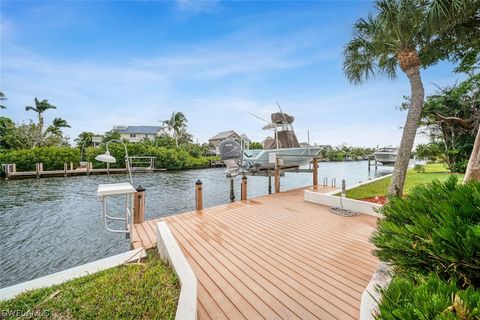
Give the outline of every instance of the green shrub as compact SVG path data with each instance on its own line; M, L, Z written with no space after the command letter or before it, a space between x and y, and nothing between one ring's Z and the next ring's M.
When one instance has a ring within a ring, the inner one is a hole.
M416 164L414 167L414 171L418 173L424 173L425 171L425 166L423 165Z
M43 163L44 170L63 170L65 161L67 163L72 162L76 164L79 162L80 156L80 150L75 148L63 147L44 147L40 148L36 148L21 150L0 151L0 163L15 163L16 165L17 171L35 171L36 163Z
M379 306L379 312L375 318L380 320L412 320L420 319L431 320L456 319L469 320L480 319L480 291L473 288L469 288L462 290L457 288L454 278L450 281L446 281L431 273L428 277L418 276L412 279L404 277L395 277L387 288L380 290L382 297Z
M443 183L436 181L429 184L414 188L405 199L397 197L391 199L381 210L384 216L379 222L377 230L374 234L372 240L376 247L375 254L383 261L390 262L398 273L414 273L425 274L432 272L439 274L445 280L452 278L458 279L460 287L473 286L479 289L480 285L480 182L472 182L465 184L458 184L456 176L452 176Z
M64 162L68 163L72 162L76 168L80 161L92 162L93 168L105 168L107 164L94 160L97 155L105 153L105 148L86 147L82 157L80 148L58 147L45 147L22 150L0 151L0 163L16 163L17 167L17 171L34 171L36 163L42 162L44 165L44 170L60 170L64 168ZM193 156L186 150L182 148L172 148L158 147L145 143L127 143L127 149L130 156L152 156L157 158L155 162L155 167L172 170L183 169L204 168L209 166L210 162L210 157L205 157L201 156L197 157ZM110 154L116 158L116 162L110 165L111 168L125 168L125 147L119 143L110 143L109 148Z

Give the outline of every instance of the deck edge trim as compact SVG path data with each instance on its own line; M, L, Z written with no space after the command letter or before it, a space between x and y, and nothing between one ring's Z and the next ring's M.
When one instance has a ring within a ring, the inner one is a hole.
M391 266L384 262L381 262L363 293L361 299L359 319L362 320L374 320L374 315L378 310L378 304L381 299L381 295L379 292L379 288L387 288L392 279L392 271Z
M340 197L327 194L322 194L314 191L308 190L304 190L304 200L308 202L315 203L332 207L340 207L376 217L381 219L383 216L378 210L383 206L375 203Z
M168 261L174 270L178 277L181 285L181 289L175 319L182 320L197 319L197 279L191 267L165 221L161 221L157 223L157 247L160 254L164 259Z

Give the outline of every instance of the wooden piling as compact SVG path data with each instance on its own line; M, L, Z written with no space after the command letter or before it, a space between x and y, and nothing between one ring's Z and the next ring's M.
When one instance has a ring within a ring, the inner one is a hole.
M247 199L247 178L245 174L242 176L241 189L241 199L242 201L246 201Z
M36 177L37 179L40 178L40 163L36 163Z
M134 195L134 223L141 223L145 221L145 206L146 200L145 198L146 194L145 190L142 186L138 186Z
M272 192L272 182L270 170L267 170L268 180L268 193L271 194Z
M279 193L280 191L280 169L279 160L277 156L276 160L274 178L274 183L275 193Z
M315 156L313 159L313 185L314 189L317 189L318 187L318 160Z
M64 164L64 176L67 177L68 166L66 162Z
M11 172L16 172L16 163L12 163L11 166Z
M202 183L200 180L196 180L198 181L195 184L195 191L196 209L198 211L203 210L203 190Z
M70 170L73 171L73 162L70 162Z
M232 178L230 178L230 201L233 202L235 201L234 184L234 179Z

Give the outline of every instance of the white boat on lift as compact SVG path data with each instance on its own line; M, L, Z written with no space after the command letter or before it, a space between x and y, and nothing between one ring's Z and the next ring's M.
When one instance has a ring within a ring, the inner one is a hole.
M252 115L268 124L262 128L265 130L274 130L274 137L266 139L263 144L264 149L260 150L242 150L241 146L236 141L230 140L223 141L219 146L220 155L227 168L227 175L233 177L237 175L241 172L251 172L274 169L277 163L277 159L280 166L287 168L298 167L309 164L319 153L322 147L314 146L300 147L292 125L294 117L284 113L279 106L280 112L271 114L271 122L252 114Z
M309 164L312 160L320 151L321 147L314 146L312 147L284 148L280 149L258 150L245 150L243 160L245 167L251 170L272 169L275 167L275 161L271 159L279 158L283 167L298 167Z
M374 154L373 153L375 161L379 162L384 165L391 165L395 163L397 158L398 150L398 148L392 147L391 146L387 147L379 148Z

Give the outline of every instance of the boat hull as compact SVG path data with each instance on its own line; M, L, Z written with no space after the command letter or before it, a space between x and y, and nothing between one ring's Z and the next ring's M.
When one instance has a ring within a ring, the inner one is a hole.
M374 152L374 157L375 161L382 163L380 164L389 165L394 164L396 161L397 155L396 153L386 152L376 152L375 154Z
M260 150L248 150L244 152L244 164L247 168L258 169L273 169L275 166L275 162L271 161L273 157L269 154L276 154L281 163L281 166L286 167L298 167L309 164L315 156L317 156L321 149L321 147L311 147L309 148L290 148L282 149Z

